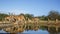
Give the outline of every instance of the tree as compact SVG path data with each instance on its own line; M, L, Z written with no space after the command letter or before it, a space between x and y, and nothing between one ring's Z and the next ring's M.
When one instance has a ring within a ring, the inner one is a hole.
M48 18L52 20L59 19L58 16L59 18L59 13L60 12L56 11L53 10L49 12L48 17Z
M35 17L31 14L25 14L25 18L26 17L30 19L32 19L32 17Z
M1 22L3 18L3 21L5 17L9 15L7 14L0 13L0 20Z
M60 20L60 15L59 13L58 19Z
M39 18L42 20L48 20L47 16L44 15Z

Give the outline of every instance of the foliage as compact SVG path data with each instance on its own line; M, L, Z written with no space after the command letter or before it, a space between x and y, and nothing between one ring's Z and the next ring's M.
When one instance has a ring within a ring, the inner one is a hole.
M48 17L48 18L52 20L59 19L59 12L55 11L50 11Z
M25 14L25 18L26 16L27 18L32 19L34 16L31 14Z
M37 17L41 20L48 20L47 16L44 15L42 16Z
M2 19L3 19L7 16L9 15L1 13L0 14L0 21L2 21Z
M54 20L59 19L60 21L60 13L58 11L52 10L51 10L48 14L47 16L43 15L42 16L38 16L39 19L42 20L49 20L47 19ZM35 16L31 14L25 14L21 13L21 14L18 15L23 15L24 16L26 20L31 19ZM1 22L3 18L4 19L6 16L10 16L8 14L0 13L0 20Z

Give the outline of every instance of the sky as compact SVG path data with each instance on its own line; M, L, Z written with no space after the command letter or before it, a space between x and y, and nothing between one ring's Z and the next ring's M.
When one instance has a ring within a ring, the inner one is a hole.
M30 14L34 14L32 15L37 16L48 15L49 11L54 10L58 11L59 13L60 11L60 0L0 0L0 13L10 13L19 14L21 13L28 14L26 13Z

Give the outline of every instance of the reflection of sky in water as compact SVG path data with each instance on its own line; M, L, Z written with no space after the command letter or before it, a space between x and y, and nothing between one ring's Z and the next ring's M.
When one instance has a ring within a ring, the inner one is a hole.
M44 30L36 30L38 31L31 30L27 30L29 31L25 31L22 33L17 33L20 34L49 34L48 31ZM0 33L7 33L4 31L2 30L4 29L0 30Z
M25 31L22 33L18 33L21 34L49 34L48 31L38 30L39 31L30 30L29 31Z
M4 29L0 30L0 33L7 33L4 31L2 30Z

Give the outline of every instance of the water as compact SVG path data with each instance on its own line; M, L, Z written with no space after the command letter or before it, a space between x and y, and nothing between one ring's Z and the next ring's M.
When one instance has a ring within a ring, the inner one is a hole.
M43 26L37 27L39 26L35 27L37 26L33 27L30 27L30 25L28 30L28 27L24 30L21 32L21 31L17 33L14 34L60 34L60 29L59 27L57 32L56 27L52 27L48 28L47 26ZM8 33L9 34L10 32L11 30L12 32L15 31L17 32L17 30L14 30L10 29L10 31L8 29L7 31L5 30L9 28L0 28L0 33ZM35 29L36 28L38 29Z
M45 31L41 30L36 31L32 30L28 30L30 31L25 31L21 33L17 33L20 34L49 34L48 31L44 30ZM0 33L8 33L3 30L0 30Z
M49 34L48 31L44 30L46 31L41 30L35 31L28 30L30 31L24 31L23 34L25 33L26 34Z
M22 25L18 25L10 26L5 26L5 24L3 28L1 25L0 29L0 33L4 33L8 34L6 33L11 34L9 33L13 34L11 33L18 34L60 34L60 26L58 25L56 25L52 24L54 25L50 24L52 25L44 24L26 24Z

